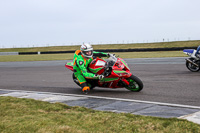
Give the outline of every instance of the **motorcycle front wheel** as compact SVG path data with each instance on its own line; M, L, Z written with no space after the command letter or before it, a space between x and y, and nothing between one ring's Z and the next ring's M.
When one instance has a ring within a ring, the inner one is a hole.
M194 72L198 72L200 69L200 67L198 66L196 66L191 63L187 61L186 62L186 66L190 71ZM192 58L190 58L188 59L197 64L199 64L200 62L199 60L195 61L194 60L196 59Z
M142 90L143 88L143 82L137 77L133 75L130 76L130 77L126 79L129 83L129 85L124 87L129 90L134 92L138 92Z

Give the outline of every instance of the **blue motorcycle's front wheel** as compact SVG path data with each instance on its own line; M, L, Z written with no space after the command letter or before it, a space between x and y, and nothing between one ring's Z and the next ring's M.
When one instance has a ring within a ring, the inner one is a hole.
M143 82L137 77L133 75L130 76L130 77L126 79L129 83L129 85L124 87L129 90L134 92L138 92L142 90L143 88Z

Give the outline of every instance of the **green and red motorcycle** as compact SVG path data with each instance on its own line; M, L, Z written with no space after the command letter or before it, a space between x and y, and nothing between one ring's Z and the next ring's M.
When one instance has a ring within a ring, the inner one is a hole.
M94 59L89 65L88 70L93 73L100 75L104 74L104 78L101 80L92 79L88 79L87 82L90 86L91 90L92 89L97 86L99 87L112 88L125 88L131 91L138 92L142 90L143 88L143 84L141 80L130 72L130 70L127 64L122 58L118 58L113 55L106 60L99 58ZM73 63L71 62L69 62L64 66L73 71ZM80 86L79 82L78 81L73 74L72 76L75 83Z

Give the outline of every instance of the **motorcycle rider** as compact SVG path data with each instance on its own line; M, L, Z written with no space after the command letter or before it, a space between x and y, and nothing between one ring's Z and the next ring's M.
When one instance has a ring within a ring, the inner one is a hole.
M83 92L87 92L90 91L90 88L87 82L86 83L86 79L98 79L100 80L104 78L104 75L98 75L88 72L87 68L94 58L99 57L109 57L110 55L109 53L97 52L93 51L93 47L89 44L87 43L85 43L81 45L80 50L76 50L74 55L73 66L74 75L78 80Z
M199 45L195 54L196 57L200 58L200 45Z

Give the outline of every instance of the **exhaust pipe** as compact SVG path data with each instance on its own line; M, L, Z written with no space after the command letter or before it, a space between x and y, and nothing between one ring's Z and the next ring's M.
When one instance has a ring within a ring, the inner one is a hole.
M197 67L199 67L199 65L195 63L188 59L186 59L186 62L188 62L196 66Z

